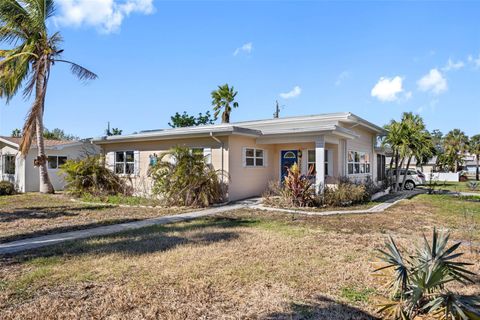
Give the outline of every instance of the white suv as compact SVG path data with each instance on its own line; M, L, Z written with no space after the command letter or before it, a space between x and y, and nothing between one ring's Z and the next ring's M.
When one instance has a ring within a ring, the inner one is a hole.
M407 176L405 184L405 189L408 190L412 190L417 186L426 184L426 180L425 175L421 172L417 170L408 169ZM399 180L399 184L401 185L403 181L406 169L400 169ZM394 182L396 178L396 170L392 170L392 176L391 176L392 182ZM390 170L388 168L387 173L387 177L390 176L389 174Z

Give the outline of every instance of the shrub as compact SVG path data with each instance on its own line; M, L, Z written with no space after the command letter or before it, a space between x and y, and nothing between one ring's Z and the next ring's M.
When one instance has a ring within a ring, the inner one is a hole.
M329 206L348 206L364 202L369 200L370 196L365 186L361 184L358 184L348 181L341 180L336 186L330 187L326 186L323 195L319 195L319 202L324 205Z
M225 173L215 170L205 162L203 155L192 152L189 148L179 147L174 147L167 153L163 154L154 166L150 168L150 173L153 180L153 193L161 196L162 200L168 205L192 206L194 207L205 206L223 201L225 197L225 188L218 178Z
M16 193L15 191L15 187L11 182L7 181L0 181L0 196L8 195L12 195Z
M60 172L65 175L65 179L67 183L66 188L67 192L79 196L85 193L91 194L97 196L118 195L116 194L131 195L132 191L125 181L103 165L102 160L99 156L89 156L80 160L69 160L60 168Z
M310 180L307 176L301 174L299 166L295 162L291 167L287 169L287 175L284 180L284 195L285 199L291 206L295 206L304 207L313 205L315 197L315 193L314 189Z
M423 244L415 250L411 250L414 254L409 253L405 255L400 252L397 245L391 237L384 250L379 250L381 254L380 258L386 264L374 271L382 271L392 270L393 272L384 274L387 278L387 284L390 291L390 300L382 305L379 310L388 319L412 319L426 315L441 319L480 319L480 297L460 295L448 290L446 285L455 282L461 284L474 283L470 276L475 274L464 268L472 263L460 262L456 259L464 254L456 252L461 243L459 242L451 246L447 246L449 237L448 233L439 234L434 228L431 245L424 236Z
M479 183L475 181L471 181L467 182L467 184L468 188L472 191L476 191L478 189L479 185Z

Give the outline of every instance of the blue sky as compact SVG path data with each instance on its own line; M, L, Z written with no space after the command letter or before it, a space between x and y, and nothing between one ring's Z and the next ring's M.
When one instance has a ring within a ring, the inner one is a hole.
M58 14L49 24L51 31L60 29L64 37L64 58L80 63L99 74L99 79L86 84L77 81L65 66L55 65L50 81L46 103L45 126L51 129L58 127L83 138L102 135L108 121L127 132L166 127L171 115L177 112L199 113L211 109L210 93L217 85L228 83L238 90L239 108L233 111L231 121L271 118L276 100L282 105L281 116L287 116L349 111L380 125L400 116L403 111L415 111L423 116L430 130L438 128L444 132L457 127L471 135L480 133L480 24L478 20L480 2L313 2L261 1L227 2L127 0L60 0ZM31 101L25 101L19 96L6 105L4 100L0 102L0 134L7 135L15 128L21 128Z

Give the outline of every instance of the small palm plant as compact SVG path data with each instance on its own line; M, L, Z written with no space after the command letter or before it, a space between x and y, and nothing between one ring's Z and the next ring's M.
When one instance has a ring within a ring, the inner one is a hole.
M423 244L417 248L415 254L411 256L403 255L392 238L386 244L386 249L381 251L381 260L387 264L375 270L376 272L384 270L393 269L393 278L387 282L390 293L390 300L380 306L379 312L383 313L387 319L400 319L405 320L425 316L441 319L480 319L480 298L476 296L468 296L455 293L447 289L447 285L454 282L458 282L462 284L474 283L470 276L475 274L464 268L472 263L456 261L463 253L455 252L460 247L460 242L448 247L449 233L438 233L434 228L431 245L424 236Z
M213 169L211 165L207 164L203 155L184 147L174 147L169 152L165 153L159 158L157 162L150 170L150 174L153 180L153 193L160 196L167 205L191 206L196 207L206 206L223 201L225 196L225 187L220 181L223 172Z
M479 186L479 182L475 181L469 181L467 184L468 188L472 191L476 191L477 190Z

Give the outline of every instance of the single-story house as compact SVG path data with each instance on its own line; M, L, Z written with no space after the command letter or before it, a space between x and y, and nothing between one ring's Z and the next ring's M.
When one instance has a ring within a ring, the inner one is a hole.
M22 157L19 151L19 146L21 138L0 136L0 180L9 181L15 184L18 191L23 192L34 192L39 191L39 168L34 166L34 160L37 156L37 147L34 141L26 157ZM99 150L96 146L91 144L90 141L73 141L51 140L44 140L45 144L45 150L48 161L47 166L50 178L55 190L61 190L65 187L65 182L63 178L59 173L59 166L63 164L68 159L77 159L89 154L98 154Z
M376 149L377 136L385 134L384 129L351 113L332 113L326 114L280 118L192 127L145 131L130 135L108 136L92 139L92 143L100 146L105 157L107 166L116 173L130 178L134 188L138 194L149 194L152 183L148 176L148 170L153 158L177 145L191 148L203 153L214 168L225 172L228 176L228 200L236 200L261 195L267 187L270 181L281 181L286 174L286 168L297 162L305 174L312 168L317 191L321 191L325 184L335 184L339 177L347 176L353 179L365 179L369 176L374 182L384 179L385 163L385 156Z

